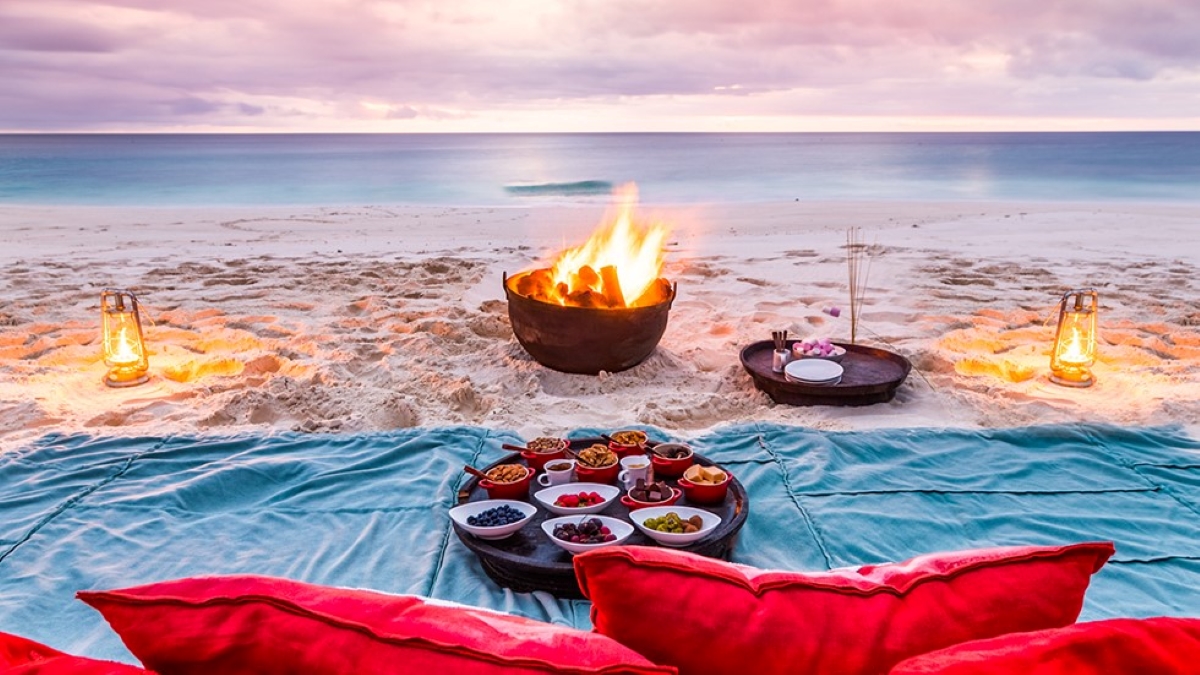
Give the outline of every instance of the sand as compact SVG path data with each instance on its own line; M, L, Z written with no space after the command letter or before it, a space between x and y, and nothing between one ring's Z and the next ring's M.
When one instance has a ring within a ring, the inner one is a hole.
M673 224L665 275L680 287L666 332L655 354L631 371L593 376L562 374L537 365L517 344L509 325L500 275L529 268L561 247L582 241L604 215L602 205L465 208L424 207L134 208L0 206L0 450L13 449L49 432L140 435L376 431L423 425L468 424L515 430L528 437L587 427L655 426L687 439L715 426L758 420L837 430L923 426L988 427L1081 421L1200 428L1200 207L1130 204L902 203L788 203L735 205L643 205L638 212ZM738 362L739 349L784 327L796 335L849 339L849 321L821 311L828 306L848 307L845 231L858 226L873 252L858 340L911 358L915 371L890 403L859 408L778 406L756 389ZM153 380L140 388L112 389L101 384L98 295L104 287L133 288L144 303ZM1074 287L1095 287L1100 293L1100 348L1094 388L1069 390L1046 381L1058 296Z

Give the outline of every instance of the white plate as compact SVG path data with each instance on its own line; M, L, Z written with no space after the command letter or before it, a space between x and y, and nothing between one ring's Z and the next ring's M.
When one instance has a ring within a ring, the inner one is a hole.
M784 379L793 384L804 384L809 387L832 387L836 384L841 383L841 377L834 377L833 380L829 380L822 382L810 382L802 380L794 380L790 377L785 376Z
M481 539L490 540L502 539L511 535L522 528L536 512L536 507L529 503L513 500L481 500L460 505L449 510L449 514L453 521L468 532ZM467 519L489 509L507 505L521 512L525 515L523 519L507 525L492 527L481 527L467 524Z
M785 377L803 383L826 383L841 377L845 369L838 363L824 359L802 359L789 362L785 367Z
M541 526L548 538L555 544L573 554L580 553L608 546L614 546L622 543L632 535L635 530L630 523L613 517L593 515L559 517L545 520ZM569 523L578 524L589 518L597 518L607 527L616 538L612 541L590 544L573 543L559 539L553 536L555 525Z
M621 490L617 486L595 483L582 482L578 483L567 483L540 490L533 495L536 501L552 513L559 515L570 515L598 513L608 507L620 494ZM592 506L572 508L554 505L558 497L565 494L576 494L582 492L595 492L602 497L604 501Z
M640 509L630 512L629 517L636 528L655 541L665 546L674 547L685 546L705 537L713 531L723 521L718 515L702 509L679 506L661 506ZM691 533L674 533L662 532L648 528L643 524L647 519L661 517L670 512L674 512L685 520L694 515L699 515L703 521L703 526L699 531Z

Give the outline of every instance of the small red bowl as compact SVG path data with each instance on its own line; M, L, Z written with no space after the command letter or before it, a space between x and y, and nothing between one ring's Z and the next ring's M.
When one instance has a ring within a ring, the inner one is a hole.
M679 458L667 458L661 457L652 451L650 455L655 475L668 478L677 478L683 475L687 468L693 464L694 460L694 453L690 447L680 443L674 443L670 444L661 444L655 448L659 448L665 445L678 446L687 449L688 453L685 457Z
M729 471L722 469L726 476L725 480L718 484L700 484L694 483L684 478L679 478L677 482L688 502L696 504L719 504L725 500L732 477Z
M621 497L621 503L631 511L649 507L674 505L679 500L683 493L678 489L671 487L672 493L668 499L656 502L645 502L634 499L627 493Z
M589 482L610 484L614 484L621 469L619 462L614 462L612 465L600 468L587 467L577 462L575 466L575 475L580 482Z
M644 453L646 448L647 435L643 432L636 430L629 430L616 433L633 433L638 435L641 440L633 444L624 444L620 443L615 440L609 442L608 447L620 458L631 455Z
M529 496L529 487L535 472L526 466L526 474L522 479L508 483L496 483L488 479L479 479L478 485L486 490L490 499L502 499L527 500Z
M567 444L564 440L562 447L556 450L552 450L544 452L536 452L529 450L521 451L520 455L533 471L542 471L547 463L553 460L566 458L566 452Z

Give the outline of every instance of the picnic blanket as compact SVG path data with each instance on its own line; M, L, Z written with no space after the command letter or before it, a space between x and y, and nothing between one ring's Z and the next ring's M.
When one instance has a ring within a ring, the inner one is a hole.
M296 434L141 438L51 435L0 456L0 628L95 658L134 660L93 610L72 598L76 590L115 588L186 576L243 573L281 576L315 583L431 596L582 628L590 627L587 601L560 600L545 593L518 594L496 586L452 530L447 513L466 478L462 465L484 466L507 455L500 444L522 442L514 433L466 426L351 435ZM1092 581L1082 619L1200 614L1200 444L1178 428L1131 429L1106 426L1048 426L995 430L906 429L862 432L828 432L766 424L747 424L713 431L690 441L697 451L731 469L750 494L750 514L734 548L733 561L764 567L810 571L896 560L928 552L998 545L1056 544L1088 540L1115 540L1118 553ZM645 428L653 440L673 440L657 429ZM572 437L592 436L607 430L580 429Z

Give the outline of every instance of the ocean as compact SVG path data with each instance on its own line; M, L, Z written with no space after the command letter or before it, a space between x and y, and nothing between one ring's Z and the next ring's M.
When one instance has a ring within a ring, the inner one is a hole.
M697 133L497 134L86 134L0 135L0 204L198 206L225 205L340 205L361 204L510 205L602 200L614 185L637 182L643 202L664 203L818 200L983 200L1200 202L1200 132L1074 133L802 133L724 134Z

